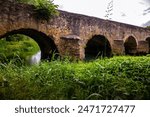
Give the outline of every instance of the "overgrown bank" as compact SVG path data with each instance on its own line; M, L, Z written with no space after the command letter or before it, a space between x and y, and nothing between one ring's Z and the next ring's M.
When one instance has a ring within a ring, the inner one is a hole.
M30 57L35 54L39 51L40 51L40 49L38 45L34 40L27 36L18 34L16 34L14 35L8 36L2 39L0 39L0 62L5 63L3 62L8 62L19 57L21 60L22 61L24 60L26 63Z
M66 60L64 61L58 61L60 60L49 62L43 62L39 65L29 66L18 66L14 65L11 61L8 65L0 64L0 79L1 84L0 89L0 99L150 99L150 57L115 57L110 59L97 60L93 62L85 63L86 62L71 63Z

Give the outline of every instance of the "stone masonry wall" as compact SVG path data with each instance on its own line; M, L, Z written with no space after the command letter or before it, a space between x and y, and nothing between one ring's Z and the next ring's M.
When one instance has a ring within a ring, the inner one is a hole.
M149 49L149 46L145 40L148 37L150 37L150 30L144 28L126 24L121 23L102 19L83 15L71 13L63 11L59 11L61 15L53 17L48 21L37 19L34 14L35 13L34 8L34 6L22 4L19 4L12 1L14 0L0 0L1 7L0 8L0 37L2 37L11 32L15 30L16 32L21 29L31 29L36 31L34 32L30 33L21 32L30 36L38 34L38 35L42 34L48 37L53 41L57 48L60 54L61 55L68 54L71 56L78 57L76 58L84 59L85 54L84 50L88 41L95 35L102 35L106 37L111 45L112 51L115 54L124 54L124 43L129 36L133 36L135 39L137 43L137 50L139 53L142 52L148 53ZM41 47L44 50L48 49L48 42L45 38L41 41L37 42Z

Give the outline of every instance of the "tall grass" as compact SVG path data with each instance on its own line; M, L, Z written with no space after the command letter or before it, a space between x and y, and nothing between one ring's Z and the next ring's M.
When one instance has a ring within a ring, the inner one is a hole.
M80 62L82 61L74 62L69 62L68 60L64 61L58 60L50 62L42 62L38 65L29 66L23 65L18 67L12 63L4 64L0 64L0 82L4 82L4 80L8 82L6 86L0 86L0 99L83 99L81 100L90 99L150 99L150 57L114 57L109 59L99 59L92 62Z
M27 36L19 34L13 34L15 35L11 35L0 40L0 62L8 62L12 60L14 61L14 59L16 60L17 58L17 61L20 57L22 60L25 60L35 54L39 51L40 51L40 49L38 45L34 40Z

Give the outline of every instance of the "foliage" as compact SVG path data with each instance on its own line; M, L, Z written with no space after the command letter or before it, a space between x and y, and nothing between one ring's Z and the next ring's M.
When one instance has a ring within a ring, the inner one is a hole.
M148 29L150 29L150 26L145 27Z
M37 53L40 49L36 42L32 39L24 35L17 34L8 36L7 37L0 40L0 62L8 62L12 59L17 59L17 60L19 59L26 60L26 58L31 56Z
M58 15L58 11L55 9L59 6L53 4L52 1L44 0L37 0L38 2L37 6L36 4L36 9L34 10L38 11L36 13L38 14L36 14L38 18L41 18L47 20L51 18L52 16L57 15Z
M16 1L21 2L34 5L35 6L36 16L37 18L47 20L51 18L51 17L59 14L57 10L56 10L58 7L58 5L55 5L52 0L18 0Z
M62 61L58 60L50 62L42 62L38 65L28 66L22 66L18 67L11 62L7 64L0 64L0 79L6 79L9 85L0 88L0 99L137 99L135 100L142 99L150 99L150 58L145 56L146 57L115 57L108 59L102 59L96 60L92 62L79 62L81 61L71 63L67 60Z

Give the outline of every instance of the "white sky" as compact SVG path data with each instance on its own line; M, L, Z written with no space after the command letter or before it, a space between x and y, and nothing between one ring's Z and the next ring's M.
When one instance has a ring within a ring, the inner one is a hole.
M143 16L143 11L149 7L150 7L150 0L113 0L113 12L112 10L113 15L108 17L111 17L112 20L121 22L135 25L140 26L144 23L145 23L150 20L150 14L144 15ZM93 16L101 18L106 19L105 17L108 4L111 0L54 0L54 3L58 5L59 5L59 9L64 10L70 12L71 12ZM149 2L146 2L147 1Z

